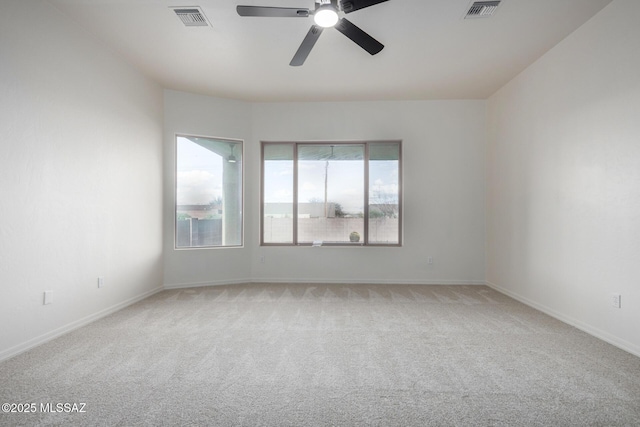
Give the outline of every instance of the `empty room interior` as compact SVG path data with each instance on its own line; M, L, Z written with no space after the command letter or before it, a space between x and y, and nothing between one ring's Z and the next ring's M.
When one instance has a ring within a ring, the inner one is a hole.
M640 426L640 71L640 2L636 0L381 0L102 0L0 0L0 417L0 425L263 425Z

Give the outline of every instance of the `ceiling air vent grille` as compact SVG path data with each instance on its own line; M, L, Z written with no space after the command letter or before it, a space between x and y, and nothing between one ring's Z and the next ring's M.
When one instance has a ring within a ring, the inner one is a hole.
M181 8L173 8L174 11L183 23L184 25L189 27L196 26L209 26L209 23L203 12L197 7L183 7Z
M488 17L493 15L501 2L500 0L496 0L494 1L474 1L469 8L465 16L465 19L474 18L483 18Z

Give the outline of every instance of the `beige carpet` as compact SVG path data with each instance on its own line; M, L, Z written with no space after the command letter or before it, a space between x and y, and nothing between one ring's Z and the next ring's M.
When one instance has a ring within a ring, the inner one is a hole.
M140 426L477 426L640 426L640 359L551 318L483 286L459 286L254 284L166 291L0 364L0 403L35 403L36 413L0 413L0 426Z

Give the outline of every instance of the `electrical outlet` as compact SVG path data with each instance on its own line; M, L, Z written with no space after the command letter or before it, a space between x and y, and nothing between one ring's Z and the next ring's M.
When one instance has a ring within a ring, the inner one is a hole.
M97 282L98 288L102 288L104 285L104 277L98 277Z
M429 256L427 259L427 263L430 265L434 264L433 263L433 257Z
M43 304L44 305L52 304L52 290L47 290L49 291L44 291L44 295Z
M263 255L262 256L261 254L260 261L263 265L265 262L265 256Z
M612 294L611 297L611 303L613 307L617 308L621 308L621 295L619 294Z

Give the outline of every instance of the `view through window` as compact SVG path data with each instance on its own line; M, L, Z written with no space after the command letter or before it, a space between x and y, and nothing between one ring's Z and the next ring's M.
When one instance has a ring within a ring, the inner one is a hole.
M241 246L243 241L242 234L243 215L242 174L243 149L242 141L179 135L176 138L176 203L175 244L176 248L189 248Z
M292 142L288 143L262 142L262 205L261 228L263 245L347 244L352 245L401 245L401 143L397 141L377 141L373 142L343 143L339 142L313 143Z

